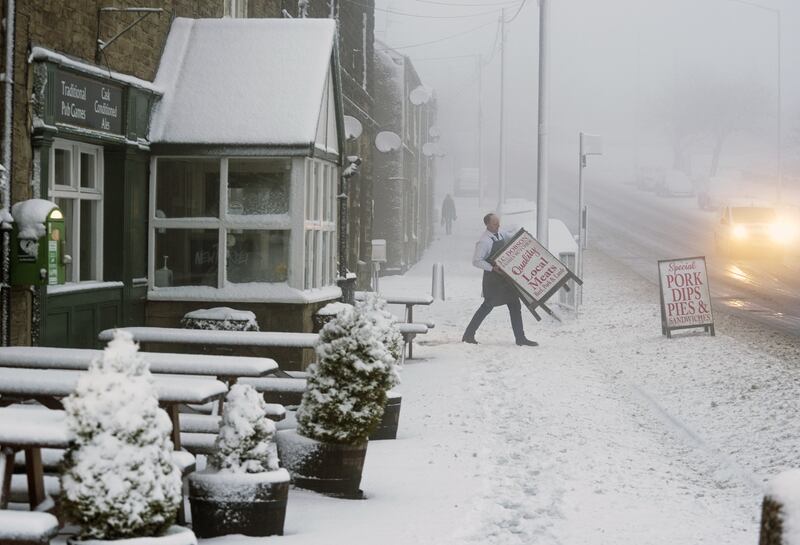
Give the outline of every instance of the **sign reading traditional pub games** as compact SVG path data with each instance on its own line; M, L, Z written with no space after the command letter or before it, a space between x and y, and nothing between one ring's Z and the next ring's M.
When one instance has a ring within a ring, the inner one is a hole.
M680 259L664 260L658 261L662 328L662 334L671 339L671 330L701 327L713 335L715 334L705 257L693 257Z
M55 73L55 121L62 123L115 134L122 134L122 91L121 87L104 82L100 82L57 69Z
M576 276L558 259L552 254L529 233L521 228L504 247L490 257L489 261L495 264L498 268L515 286L521 293L523 299L537 318L534 310L538 305L550 313L544 302L561 288L566 287L567 280L574 279L578 284L582 284L581 280Z

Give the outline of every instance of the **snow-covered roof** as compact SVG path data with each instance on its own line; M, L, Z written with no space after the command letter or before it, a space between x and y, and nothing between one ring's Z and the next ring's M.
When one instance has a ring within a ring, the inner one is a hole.
M332 19L198 19L176 18L171 28L155 81L156 86L164 89L163 99L156 105L151 121L150 143L175 144L308 146L315 142L320 115L328 92L336 27Z

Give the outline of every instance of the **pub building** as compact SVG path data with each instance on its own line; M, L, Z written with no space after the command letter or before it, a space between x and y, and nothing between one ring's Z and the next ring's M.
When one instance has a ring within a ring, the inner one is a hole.
M97 331L109 327L144 322L147 272L146 216L149 155L147 133L151 108L161 93L151 82L96 66L43 47L32 47L29 62L33 91L30 106L32 125L30 129L32 153L31 196L49 200L59 206L65 218L65 253L72 257L65 267L65 284L45 286L35 291L33 299L31 342L48 346L95 347Z
M53 346L96 346L97 331L119 325L177 326L188 311L221 305L254 312L262 331L311 331L313 313L342 294L337 285L337 192L340 174L343 126L335 21L326 19L175 19L172 23L154 83L114 73L46 51L34 52L38 81L33 140L41 178L42 194L61 207L71 227L67 229L68 251L73 256L65 285L47 288L41 344ZM287 368L301 369L314 358L310 351L271 355L283 358ZM115 270L104 267L104 253L116 253ZM122 182L112 188L103 182L111 173Z

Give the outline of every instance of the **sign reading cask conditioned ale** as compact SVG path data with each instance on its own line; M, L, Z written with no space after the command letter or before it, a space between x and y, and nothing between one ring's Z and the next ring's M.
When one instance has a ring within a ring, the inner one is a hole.
M582 284L581 280L576 276L558 259L524 229L520 229L503 248L489 257L489 262L493 263L508 280L512 282L521 294L522 298L537 318L534 310L538 305L550 313L544 302L561 288L569 289L566 285L568 280L574 279L578 284Z
M122 88L105 82L100 82L57 69L55 73L55 121L62 123L115 134L122 134Z
M706 265L704 256L658 261L662 328L662 334L671 339L671 330L679 329L702 327L713 336L715 333Z

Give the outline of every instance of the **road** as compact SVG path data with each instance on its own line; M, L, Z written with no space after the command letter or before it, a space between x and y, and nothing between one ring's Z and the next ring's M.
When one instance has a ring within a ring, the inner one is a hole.
M800 258L797 253L776 259L765 256L726 256L717 251L714 246L713 230L718 213L700 210L694 198L664 198L622 183L596 181L586 186L586 201L589 208L589 245L623 262L652 282L657 283L657 260L679 257L706 256L714 309L735 313L787 334L800 336ZM563 192L552 191L551 216L564 219L574 231L576 211L574 197Z

